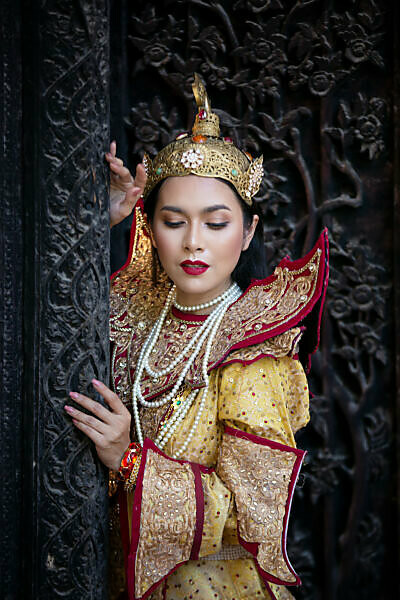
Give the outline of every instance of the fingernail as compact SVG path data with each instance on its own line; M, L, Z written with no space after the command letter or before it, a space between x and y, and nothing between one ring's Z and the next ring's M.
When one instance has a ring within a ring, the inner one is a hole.
M69 394L72 398L77 399L79 396L79 394L75 392L71 392L73 391L69 392Z
M64 408L68 413L73 413L74 411L74 410L71 406L67 405L65 405Z
M92 381L93 385L100 386L101 384L102 383L98 380L93 378Z

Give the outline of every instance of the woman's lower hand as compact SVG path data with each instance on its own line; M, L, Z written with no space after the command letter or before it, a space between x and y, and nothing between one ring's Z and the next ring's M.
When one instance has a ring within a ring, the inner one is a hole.
M100 393L110 408L110 410L90 398L75 392L69 394L74 401L89 411L90 415L68 405L64 407L66 411L72 418L75 426L94 442L99 459L110 469L118 471L122 457L130 442L130 431L131 415L117 395L101 382L93 379L92 383L96 391Z
M128 168L125 167L122 160L116 156L116 141L110 143L110 151L104 155L109 164L111 189L110 192L110 226L112 227L117 224L130 215L137 201L143 193L147 177L144 166L141 162L137 165L135 178L133 178Z

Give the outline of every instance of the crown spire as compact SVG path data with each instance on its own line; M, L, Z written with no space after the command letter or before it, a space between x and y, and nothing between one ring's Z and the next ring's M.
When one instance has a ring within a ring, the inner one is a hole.
M194 73L194 80L192 87L198 110L192 130L193 136L197 136L201 135L211 137L220 137L219 118L211 109L211 104L205 87L198 74Z

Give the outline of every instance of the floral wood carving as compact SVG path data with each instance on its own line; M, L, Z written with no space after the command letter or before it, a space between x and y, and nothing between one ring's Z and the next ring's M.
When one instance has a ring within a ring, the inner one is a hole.
M131 11L126 48L129 74L128 90L130 111L113 113L114 126L125 118L127 158L133 166L144 150L157 151L178 133L190 128L195 110L190 89L194 70L201 73L225 133L250 152L264 155L266 175L258 200L264 217L265 244L271 270L288 252L294 259L310 248L324 225L331 231L333 278L325 315L321 350L313 358L311 383L313 393L311 425L299 435L298 446L309 449L304 486L298 492L291 526L295 565L305 585L294 593L298 598L335 600L355 597L367 600L370 594L391 596L390 569L395 555L390 523L389 488L394 388L391 349L392 318L388 303L392 257L392 193L391 130L393 2L379 3L374 0L328 1L239 0L235 1L173 0L165 4L140 0ZM380 538L388 550L374 549L367 531L369 523ZM372 558L384 552L383 570L370 568ZM359 575L356 584L353 575L355 568ZM357 543L362 548L355 559Z

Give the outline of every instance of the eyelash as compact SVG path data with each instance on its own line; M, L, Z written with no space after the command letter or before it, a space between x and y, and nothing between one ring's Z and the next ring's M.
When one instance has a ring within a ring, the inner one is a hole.
M167 227L174 228L179 227L184 222L174 222L164 221L164 223Z
M206 223L211 229L215 229L216 230L224 228L229 223L227 222L224 222L220 223ZM164 221L164 224L168 227L173 228L177 228L183 224L185 223L183 222L174 222Z

